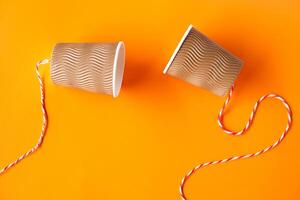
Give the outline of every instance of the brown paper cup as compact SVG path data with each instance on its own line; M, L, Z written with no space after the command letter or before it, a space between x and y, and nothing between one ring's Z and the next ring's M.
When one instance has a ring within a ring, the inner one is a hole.
M52 55L51 62L51 78L55 84L78 88L93 92L109 94L115 97L119 94L122 82L125 62L125 50L123 42L116 43L60 43L55 45Z
M214 93L214 94L222 96L226 93L234 82L242 67L242 60L232 54L198 31L191 25L190 25L184 35L164 70L164 74L170 75L186 81L196 86L204 88Z

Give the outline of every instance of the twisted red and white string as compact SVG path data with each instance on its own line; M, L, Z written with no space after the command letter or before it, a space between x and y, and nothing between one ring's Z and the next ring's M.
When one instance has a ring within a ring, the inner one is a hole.
M40 65L42 64L46 64L50 61L48 59L44 59L36 64L36 72L38 80L40 85L41 100L41 108L43 115L43 119L41 133L37 143L36 143L34 147L33 147L25 153L23 154L14 161L7 165L1 169L0 170L0 175L5 173L5 172L17 164L30 155L36 151L40 148L43 142L45 135L47 127L48 122L47 119L47 114L45 106L45 99L43 82L40 75L39 70Z
M239 156L235 156L228 158L220 160L212 161L203 163L198 165L188 172L184 177L181 182L180 187L180 191L181 199L183 200L187 200L186 193L185 195L184 188L185 184L188 179L199 169L209 165L213 165L221 163L224 163L236 160L248 158L257 156L262 154L274 148L280 144L287 134L290 129L292 122L292 113L291 108L287 102L284 98L276 94L271 93L263 96L256 102L253 109L249 119L246 125L242 130L237 132L233 131L230 130L225 127L223 123L223 117L224 111L229 103L230 99L231 99L234 88L234 86L232 86L230 90L227 98L224 104L219 113L218 118L218 123L221 128L226 133L232 135L241 135L247 131L250 127L252 123L256 113L259 106L265 99L270 98L274 98L282 102L282 103L285 107L287 111L287 113L288 121L285 129L279 139L276 141L271 145L257 152Z

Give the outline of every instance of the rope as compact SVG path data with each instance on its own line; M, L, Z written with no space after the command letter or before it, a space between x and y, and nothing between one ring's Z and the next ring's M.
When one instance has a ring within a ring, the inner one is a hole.
M37 143L29 150L25 153L20 156L14 161L10 163L1 169L0 170L0 175L3 174L13 167L19 163L24 159L36 151L40 148L43 142L45 135L47 127L48 122L47 119L47 114L45 106L45 102L44 89L43 82L40 75L39 70L40 65L49 63L49 61L48 59L44 59L36 64L36 72L38 80L40 85L41 100L41 108L43 115L42 129L41 130L40 136Z
M232 96L234 88L234 86L232 86L225 102L219 113L218 118L218 124L222 130L226 133L230 135L234 135L235 136L244 134L251 126L256 113L259 106L265 99L269 98L273 98L278 100L283 104L287 111L287 113L288 121L285 129L278 140L277 140L271 145L257 152L239 156L235 156L228 158L220 160L212 161L203 163L198 165L188 172L184 177L181 182L180 187L180 191L181 199L183 200L187 200L186 193L185 195L184 188L187 180L198 170L206 166L229 162L231 161L243 159L258 156L264 153L273 149L281 143L289 131L292 124L292 113L291 108L287 102L284 98L276 94L271 93L263 96L256 102L253 108L252 112L246 125L242 130L237 132L229 130L224 126L223 119L224 111L228 105Z

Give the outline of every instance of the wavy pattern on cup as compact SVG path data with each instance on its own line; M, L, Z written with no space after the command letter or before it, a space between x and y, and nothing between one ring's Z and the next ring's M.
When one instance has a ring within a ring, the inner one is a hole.
M124 50L123 43L61 43L56 45L52 53L51 66L51 78L55 84L83 89L88 91L107 94L117 96L119 92L119 90L122 80L124 64Z
M221 96L226 94L230 87L234 82L242 67L242 61L238 58L211 40L194 28L190 26L182 42L171 61L169 66L167 66L166 73L188 82L192 84L206 89L216 94Z

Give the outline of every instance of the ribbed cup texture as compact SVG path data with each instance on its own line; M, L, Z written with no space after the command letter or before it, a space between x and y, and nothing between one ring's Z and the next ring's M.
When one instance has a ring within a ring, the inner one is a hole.
M51 78L55 84L83 89L88 91L118 96L113 94L113 87L120 87L122 81L124 62L123 63L124 55L124 50L122 44L122 53L116 56L122 56L120 63L118 65L114 63L120 59L115 59L118 43L59 43L54 48L51 60ZM119 68L115 70L118 74L117 81L113 77L114 75L114 67ZM120 85L115 85L116 83Z
M242 61L238 58L220 46L192 27L189 27L187 35L182 44L170 65L166 73L170 75L186 81L192 84L206 89L214 93L214 94L222 96L229 90L231 86L234 82L241 69L242 65Z

